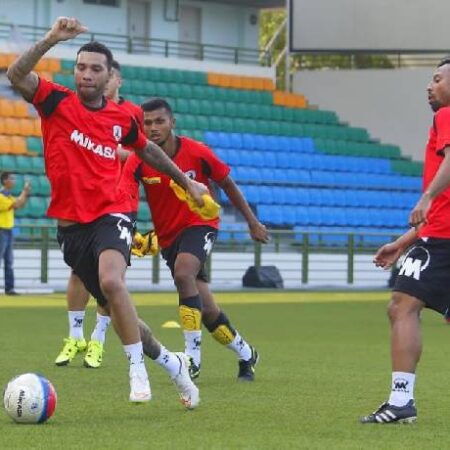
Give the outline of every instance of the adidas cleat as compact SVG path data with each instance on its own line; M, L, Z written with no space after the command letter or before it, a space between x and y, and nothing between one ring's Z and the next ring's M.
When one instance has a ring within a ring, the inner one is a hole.
M174 353L179 360L180 364L179 373L172 379L178 391L181 402L187 409L193 409L197 407L200 401L199 390L196 385L192 381L190 375L189 368L189 364L187 356L181 352Z
M150 401L152 396L151 391L150 384L147 372L145 368L139 369L130 368L129 379L130 377L130 390L129 401L133 403L142 403Z
M252 355L249 360L239 360L239 365L238 380L245 381L254 381L255 367L259 361L259 355L255 348L251 346Z
M371 414L360 419L361 424L373 423L377 424L400 423L412 423L416 421L417 417L417 412L413 398L407 404L401 407L394 406L386 402L381 405L378 409Z
M84 366L88 368L97 368L101 366L104 349L103 351L103 344L99 341L93 340L88 343L87 348L86 355L84 359Z
M197 366L194 362L193 357L189 356L188 359L188 367L189 373L191 380L197 379L199 377L200 373L200 365Z
M60 353L55 360L55 364L58 366L64 366L69 364L77 354L85 351L87 346L85 339L75 339L71 337L64 339L64 345Z

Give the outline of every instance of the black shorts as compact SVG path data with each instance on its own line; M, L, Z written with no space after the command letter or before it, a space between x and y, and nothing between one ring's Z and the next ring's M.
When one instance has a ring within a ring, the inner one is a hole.
M134 223L127 214L108 214L88 224L76 224L66 227L58 227L57 239L63 253L64 261L81 280L87 289L100 305L106 305L106 300L100 288L99 277L99 257L102 252L108 249L118 250L124 257L128 265L130 260L130 253Z
M445 314L450 305L450 239L426 238L418 240L405 254L401 267L393 288L394 291L402 292L417 298L425 303L427 307L443 314Z
M197 279L207 282L209 281L205 268L205 263L208 256L211 252L218 233L217 229L209 226L194 226L187 228L180 233L172 244L168 247L161 249L161 253L171 271L173 277L174 273L175 262L179 253L188 253L197 257L201 263L201 267L197 275Z

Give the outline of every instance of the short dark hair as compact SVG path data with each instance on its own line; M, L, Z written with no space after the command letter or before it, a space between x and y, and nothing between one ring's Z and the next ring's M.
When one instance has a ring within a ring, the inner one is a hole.
M112 65L111 63L113 69L117 70L120 74L121 70L121 67L119 63L119 62L114 59L113 58Z
M113 61L113 56L111 51L108 47L101 43L97 41L92 41L87 43L80 47L77 53L77 57L82 52L88 52L99 53L105 55L107 60L107 66L108 70L111 70Z
M3 171L0 176L0 180L1 184L4 184L7 179L12 175L12 172L8 171Z
M150 112L159 109L166 109L170 116L173 116L173 112L171 107L169 103L164 99L159 97L154 97L141 104L141 107L144 112Z
M450 64L450 56L448 56L446 57L440 61L438 65L436 66L439 67L440 67L447 64Z

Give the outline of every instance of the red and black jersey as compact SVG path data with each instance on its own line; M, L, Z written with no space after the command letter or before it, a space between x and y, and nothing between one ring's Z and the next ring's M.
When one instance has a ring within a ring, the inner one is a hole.
M51 186L51 199L47 216L82 223L88 223L107 213L130 212L131 208L128 197L118 188L120 177L120 163L116 152L118 143L128 147L140 149L145 147L147 140L144 134L140 131L134 117L113 102L104 99L104 103L100 109L90 109L82 103L74 91L40 78L38 87L32 102L40 115L44 147L45 170Z
M429 135L429 139L426 148L424 169L423 186L424 192L435 176L444 158L443 149L450 145L450 107L442 107L435 113L433 125L430 130ZM450 239L450 189L449 187L433 200L431 207L427 215L427 222L419 231L419 237L432 237Z
M190 226L201 225L208 225L218 229L219 219L206 220L190 210L185 202L178 199L170 186L170 177L143 163L136 155L132 154L127 160L122 175L121 188L137 201L138 193L138 182L141 181L145 189L146 197L150 209L155 230L158 237L159 245L163 248L168 247L183 229ZM179 148L172 160L181 170L191 178L208 186L211 180L218 182L222 181L230 172L230 168L216 156L210 148L203 144L183 136L178 138Z

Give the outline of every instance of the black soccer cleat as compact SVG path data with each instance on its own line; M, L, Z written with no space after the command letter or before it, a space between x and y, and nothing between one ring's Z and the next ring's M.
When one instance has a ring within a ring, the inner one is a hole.
M193 380L199 378L200 374L200 365L197 366L194 362L193 358L191 357L192 356L188 357L188 367L189 373L191 380Z
M239 360L238 364L239 364L238 380L245 381L254 381L255 375L254 376L255 371L255 367L259 360L259 355L254 347L250 346L252 354L251 358L248 360Z
M394 406L386 402L381 405L378 409L371 414L360 419L361 424L373 423L378 424L401 423L412 423L416 421L417 417L417 411L413 398L407 404L401 407Z

